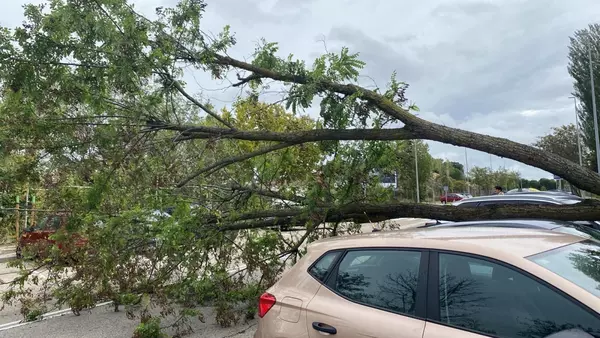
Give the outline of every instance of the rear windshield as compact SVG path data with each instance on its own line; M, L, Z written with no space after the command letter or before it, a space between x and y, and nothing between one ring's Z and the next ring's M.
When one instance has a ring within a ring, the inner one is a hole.
M528 259L570 281L586 290L600 299L600 246L599 242L592 240L587 240L559 248L528 257Z

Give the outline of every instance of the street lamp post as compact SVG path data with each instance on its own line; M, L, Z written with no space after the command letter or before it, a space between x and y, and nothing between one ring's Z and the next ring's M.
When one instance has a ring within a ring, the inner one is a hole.
M420 196L419 185L418 166L417 146L417 139L413 140L414 148L415 171L416 185L416 195L417 203L420 203Z
M465 175L467 186L467 193L470 194L470 188L469 173L469 169L467 153L467 148L464 148L465 154L465 164L466 168L465 169Z
M577 144L578 148L579 162L580 166L583 166L582 158L581 145L581 132L579 126L578 115L577 102L577 98L573 96L568 97L573 98L574 102L575 112L575 119L576 125L575 123L576 128L577 138Z
M596 104L594 77L592 59L592 54L591 49L588 49L589 64L590 78L591 87L592 103L593 117L594 121L595 141L596 148L597 168L600 174L600 143L598 125L598 121Z

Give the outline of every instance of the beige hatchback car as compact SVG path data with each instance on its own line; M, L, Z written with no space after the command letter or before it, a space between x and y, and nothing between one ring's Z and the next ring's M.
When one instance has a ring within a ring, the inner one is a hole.
M363 235L325 239L311 244L306 255L259 299L259 322L255 338L319 338L326 336L349 338L447 338L451 337L566 338L600 337L600 243L591 239L548 230L480 227L460 227L372 233Z

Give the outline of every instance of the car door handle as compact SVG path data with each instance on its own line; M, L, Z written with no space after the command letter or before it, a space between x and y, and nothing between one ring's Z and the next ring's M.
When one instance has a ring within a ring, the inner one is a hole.
M313 329L314 329L321 332L327 333L333 335L337 333L337 331L335 327L330 326L330 325L318 322L313 322L312 325Z

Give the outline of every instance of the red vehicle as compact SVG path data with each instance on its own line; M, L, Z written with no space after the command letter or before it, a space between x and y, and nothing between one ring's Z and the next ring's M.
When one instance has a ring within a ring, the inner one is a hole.
M41 219L40 222L36 223L33 227L25 228L21 234L16 249L16 254L17 258L21 258L24 249L27 250L33 249L37 255L43 255L56 241L50 238L53 235L66 226L69 215L67 212L52 214ZM81 247L88 241L80 235L76 234L72 234L76 248L77 247ZM59 249L65 253L71 251L62 243L58 244Z
M446 197L446 194L440 196L440 202L444 204L449 203L456 202L454 201L459 201L465 198L463 195L455 193L448 193Z

